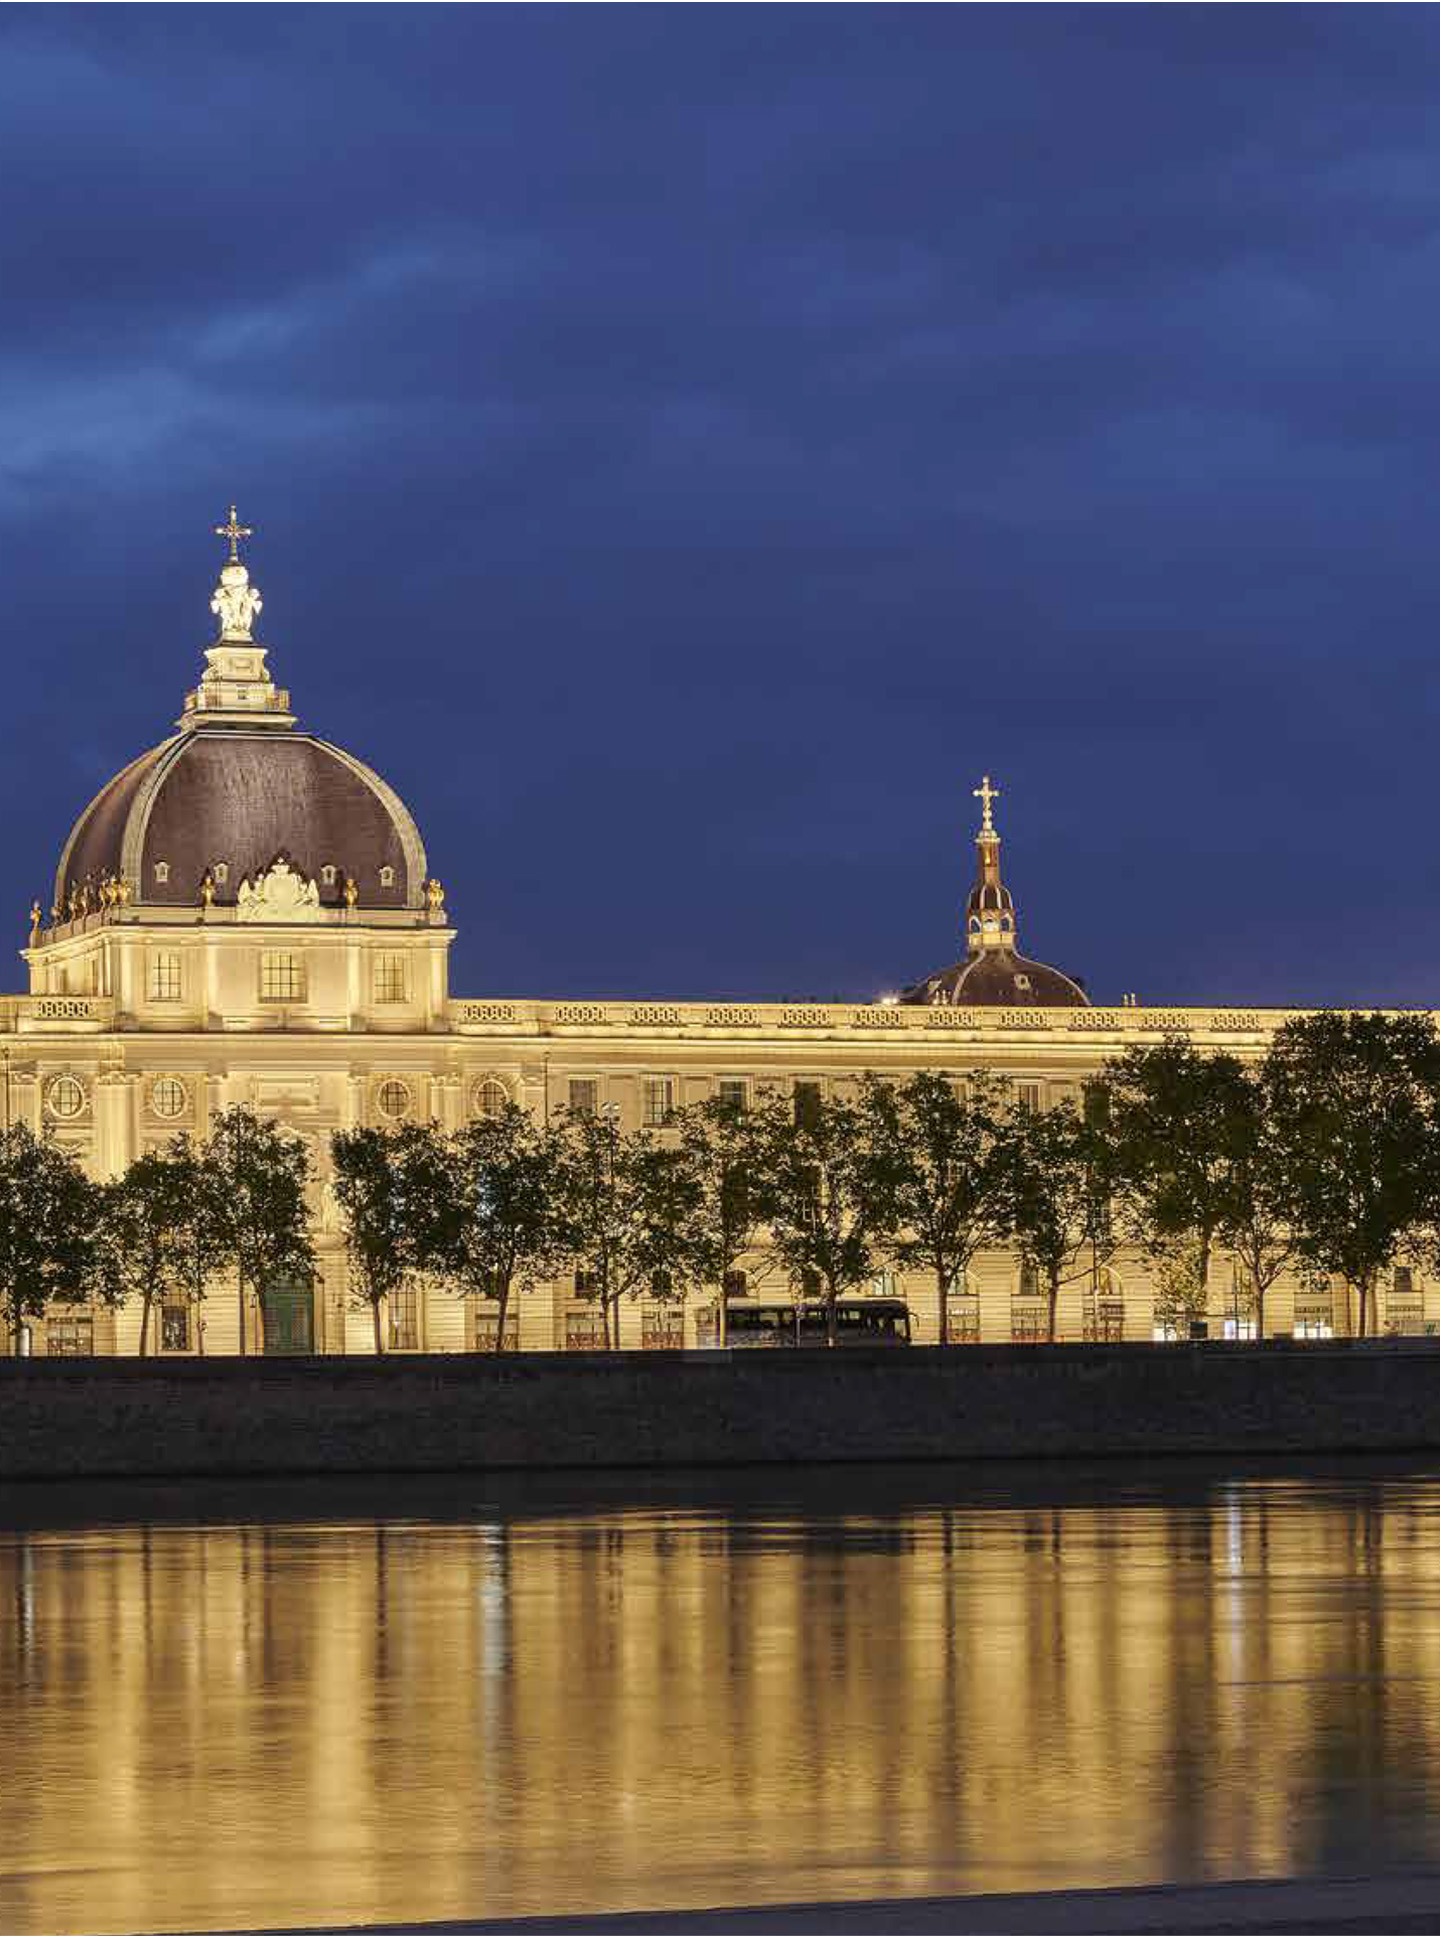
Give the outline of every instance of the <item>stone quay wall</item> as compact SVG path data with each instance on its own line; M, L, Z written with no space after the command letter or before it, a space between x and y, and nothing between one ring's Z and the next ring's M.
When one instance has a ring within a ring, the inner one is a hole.
M1440 1347L1409 1340L1372 1343L995 1347L420 1357L373 1359L0 1360L0 1479L703 1466L785 1463L1236 1453L1440 1450Z

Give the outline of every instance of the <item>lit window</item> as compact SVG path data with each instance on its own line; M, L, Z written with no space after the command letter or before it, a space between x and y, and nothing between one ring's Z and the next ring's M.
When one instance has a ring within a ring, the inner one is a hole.
M80 1082L72 1076L63 1076L51 1082L47 1094L47 1105L51 1115L60 1119L69 1119L78 1116L85 1108L85 1092Z
M396 953L385 953L376 956L374 966L374 998L377 1003L397 1003L406 1001L406 964L404 955Z
M743 1112L747 1106L747 1084L743 1078L720 1079L717 1085L717 1097L720 1103L727 1108Z
M188 1099L185 1085L177 1078L168 1076L157 1079L151 1089L151 1099L152 1109L157 1117L173 1119L184 1113Z
M180 999L182 994L181 956L177 953L162 952L153 955L151 961L150 995L153 1001L175 1001Z
M87 1313L64 1313L51 1316L46 1325L46 1355L57 1356L94 1355L94 1317Z
M191 1336L190 1307L183 1303L166 1303L161 1308L160 1342L162 1351L187 1351L191 1348L190 1341Z
M392 1120L403 1118L409 1110L411 1101L410 1092L406 1084L398 1079L389 1079L381 1084L377 1093L377 1104L381 1114Z
M265 1001L302 1001L305 997L305 978L303 964L296 955L265 950L261 955L260 972L260 1000Z
M404 1284L390 1294L387 1300L389 1321L389 1349L394 1350L415 1350L419 1349L418 1296L414 1284Z
M648 1077L644 1079L643 1102L643 1126L652 1128L664 1126L670 1119L674 1110L674 1079L669 1077Z
M598 1083L592 1079L570 1079L568 1087L569 1108L582 1116L592 1117L596 1114L598 1106Z
M480 1116L493 1118L502 1115L509 1100L508 1092L498 1080L488 1079L476 1084L473 1101L475 1113Z

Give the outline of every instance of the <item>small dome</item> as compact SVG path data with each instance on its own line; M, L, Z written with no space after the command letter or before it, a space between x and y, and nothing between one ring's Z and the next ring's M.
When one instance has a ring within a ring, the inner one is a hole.
M1089 1006L1088 998L1081 986L1058 969L1031 960L1006 948L993 948L972 955L901 992L901 1002L942 1006L1067 1007Z
M987 775L974 793L982 802L983 820L976 838L977 872L966 902L964 933L968 957L905 989L899 999L905 1003L944 1006L1073 1007L1090 1005L1082 986L1059 970L1018 954L1016 916L1012 895L1001 879L999 833L995 830L992 809L999 792Z
M362 908L422 908L427 861L415 822L397 795L366 765L329 743L305 733L199 727L182 731L133 762L106 786L77 820L56 873L55 903L64 906L71 889L119 876L131 880L137 904L195 906L208 871L217 905L235 904L241 881L258 877L282 854L299 873L318 884L321 902L342 905L346 878L354 879Z

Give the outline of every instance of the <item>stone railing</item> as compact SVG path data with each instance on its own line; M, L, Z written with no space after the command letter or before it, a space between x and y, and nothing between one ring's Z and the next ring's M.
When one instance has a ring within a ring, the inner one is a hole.
M1169 1033L1264 1040L1297 1011L1285 1009L1176 1007L1052 1008L929 1007L881 1003L867 1004L704 1002L529 1001L491 998L450 1002L450 1027L459 1034L578 1037L642 1033L661 1037L827 1039L869 1039L1008 1035L1016 1038L1087 1039L1099 1035L1152 1040Z
M0 997L0 1033L102 1033L114 1028L115 1003L112 997L52 994Z

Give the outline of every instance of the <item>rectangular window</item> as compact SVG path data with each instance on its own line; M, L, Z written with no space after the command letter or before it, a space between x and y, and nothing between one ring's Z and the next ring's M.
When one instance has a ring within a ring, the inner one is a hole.
M1038 1114L1041 1106L1041 1087L1039 1082L1027 1082L1016 1083L1016 1100L1019 1107L1025 1114Z
M1398 1299L1411 1299L1416 1295L1413 1268L1400 1266L1394 1269L1392 1287L1392 1295Z
M1086 1122L1096 1129L1102 1129L1109 1124L1111 1098L1110 1089L1102 1082L1091 1081L1083 1086L1083 1115Z
M46 1355L57 1356L94 1355L94 1319L87 1313L54 1314L48 1319L46 1327Z
M684 1311L674 1310L659 1311L647 1309L642 1311L642 1350L682 1349L684 1344Z
M1032 1263L1022 1261L1016 1295L1023 1298L1034 1298L1041 1296L1041 1287L1037 1267Z
M381 953L374 960L374 1000L378 1003L401 1003L407 999L406 980L406 960L402 953Z
M585 1351L603 1349L605 1341L602 1315L596 1310L568 1310L565 1315L565 1349Z
M822 1093L820 1083L813 1081L798 1081L794 1084L793 1095L794 1123L801 1128L813 1128L818 1123L822 1105Z
M577 1268L573 1275L574 1294L581 1298L598 1296L600 1286L599 1273L583 1268Z
M179 953L157 952L151 958L150 997L152 1001L178 1001L182 994L181 959Z
M652 1128L661 1127L668 1123L673 1113L675 1104L675 1085L672 1077L646 1077L643 1083L643 1122L645 1127Z
M305 997L305 979L303 962L293 954L268 951L262 951L260 965L260 1000L265 1001L303 1001Z
M570 1079L568 1087L569 1108L582 1116L593 1117L598 1111L598 1082L593 1079Z
M744 1078L728 1078L719 1080L717 1087L717 1098L723 1106L743 1112L747 1106L747 1085Z
M473 1311L472 1330L472 1348L478 1352L491 1352L495 1351L499 1325L498 1311L491 1309L477 1308ZM507 1351L518 1349L519 1329L518 1313L513 1306L507 1311L504 1335L504 1346Z
M161 1350L183 1352L191 1349L190 1307L182 1302L162 1305L160 1321Z
M414 1284L406 1284L391 1293L387 1301L389 1318L389 1349L398 1351L419 1350L418 1325L418 1294Z

